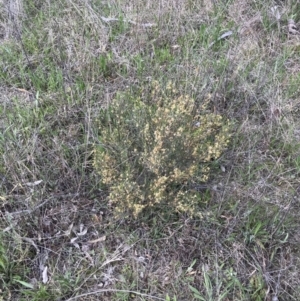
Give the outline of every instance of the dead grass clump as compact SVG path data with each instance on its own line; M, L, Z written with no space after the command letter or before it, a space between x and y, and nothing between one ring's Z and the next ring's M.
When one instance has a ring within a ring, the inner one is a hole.
M191 96L178 94L173 84L169 83L164 91L158 83L154 82L152 87L150 103L146 103L139 97L133 96L127 93L121 94L101 113L99 118L100 128L100 145L96 145L94 151L94 167L101 176L102 183L108 186L110 191L109 196L111 202L116 205L116 212L123 212L129 209L136 217L144 208L158 205L167 204L176 210L196 214L199 200L199 194L189 189L189 184L193 182L207 182L211 173L209 161L218 158L228 145L230 136L230 122L223 119L221 115L206 112L204 106L197 106Z

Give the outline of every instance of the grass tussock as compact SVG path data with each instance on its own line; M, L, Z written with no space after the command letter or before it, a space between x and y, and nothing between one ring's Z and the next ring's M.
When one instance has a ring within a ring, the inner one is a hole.
M299 220L300 129L299 110L299 2L288 2L235 0L231 1L104 1L68 1L13 0L2 2L0 8L0 300L173 300L234 300L267 301L300 299Z

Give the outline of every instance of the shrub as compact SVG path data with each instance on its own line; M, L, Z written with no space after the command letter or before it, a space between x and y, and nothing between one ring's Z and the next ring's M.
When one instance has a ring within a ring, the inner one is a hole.
M147 92L143 90L140 97L135 97L128 93L121 93L113 100L109 106L101 111L99 118L100 144L94 147L94 168L100 174L102 183L109 188L109 199L115 206L117 214L128 210L136 217L144 208L155 206L161 207L165 206L193 214L197 213L197 204L199 200L199 194L191 188L192 184L207 182L211 173L210 162L212 158L217 159L228 145L230 136L230 122L220 115L209 112L204 105L197 105L192 97L185 95L180 95L172 83L168 83L164 91L158 83L154 82L147 98Z

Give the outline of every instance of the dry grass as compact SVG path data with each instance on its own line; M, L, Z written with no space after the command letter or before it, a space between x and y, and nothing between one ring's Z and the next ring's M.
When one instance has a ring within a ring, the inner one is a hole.
M0 300L240 300L300 300L299 221L300 125L299 118L299 33L289 34L288 19L300 22L299 4L296 0L278 4L274 1L174 1L54 1L25 0L0 2L0 51L0 253ZM137 219L114 215L114 207L108 200L109 190L101 184L101 179L93 166L93 147L101 142L98 119L101 109L111 103L118 93L129 91L135 97L151 100L151 84L155 80L163 87L171 80L181 95L188 95L200 105L206 101L208 112L234 121L234 134L227 151L217 160L211 162L212 177L199 191L205 200L200 205L201 219L168 210L146 211ZM227 39L216 40L225 32L234 31Z

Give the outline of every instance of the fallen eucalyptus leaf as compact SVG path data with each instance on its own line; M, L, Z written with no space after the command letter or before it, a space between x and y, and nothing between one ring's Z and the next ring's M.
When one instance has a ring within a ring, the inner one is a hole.
M104 236L97 238L98 239L88 241L88 243L93 244L94 243L101 242L106 240L106 236Z
M280 14L278 6L274 6L272 7L271 8L271 12L273 16L274 16L277 21L279 21L281 17L281 14Z
M87 232L88 229L83 226L85 225L81 224L80 225L80 232L77 232L76 235L80 236L84 236Z
M294 20L293 19L289 19L291 20L288 20L288 32L291 34L299 34L299 31L298 31Z
M64 234L67 236L69 236L71 233L73 227L73 223L72 223L65 232Z
M45 285L47 283L49 279L48 280L47 270L48 272L48 268L49 267L45 266L43 271L42 274L42 281Z
M79 237L76 237L72 238L70 242L73 244L74 244L74 243L78 238Z
M209 46L209 47L213 46L216 42L226 38L232 35L233 33L232 31L228 31L226 32L219 37L218 37L216 41L212 42Z
M28 186L28 187L32 187L38 185L42 182L43 182L43 180L39 180L34 182L28 182L24 184Z

